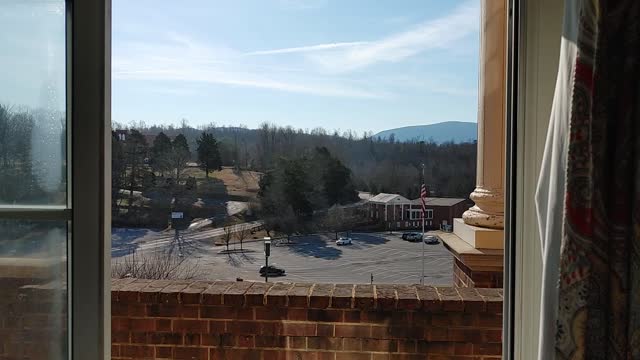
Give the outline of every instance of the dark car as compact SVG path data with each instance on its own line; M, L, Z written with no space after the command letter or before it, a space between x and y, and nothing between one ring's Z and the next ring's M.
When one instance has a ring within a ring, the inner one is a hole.
M407 233L403 233L402 235L402 239L412 242L417 242L421 241L422 238L422 234L421 233L413 232L409 232Z
M275 265L270 265L268 266L264 266L260 267L259 272L261 276L266 276L264 275L268 274L268 276L281 276L285 275L285 270L282 268L278 267Z

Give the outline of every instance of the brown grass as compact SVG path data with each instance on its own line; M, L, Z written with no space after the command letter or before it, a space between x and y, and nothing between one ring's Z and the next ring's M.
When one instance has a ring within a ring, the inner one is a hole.
M255 197L259 187L258 183L261 173L253 171L242 170L237 174L232 167L223 167L222 171L216 171L209 174L210 178L215 178L221 180L226 188L227 194L247 197ZM190 167L185 170L185 174L182 176L192 176L199 180L203 180L205 177L205 172L196 167Z

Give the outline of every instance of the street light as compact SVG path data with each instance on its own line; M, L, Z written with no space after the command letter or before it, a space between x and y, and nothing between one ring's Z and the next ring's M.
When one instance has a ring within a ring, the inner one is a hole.
M270 255L271 239L270 237L265 237L264 240L264 244L265 264L265 282L268 282L268 259Z

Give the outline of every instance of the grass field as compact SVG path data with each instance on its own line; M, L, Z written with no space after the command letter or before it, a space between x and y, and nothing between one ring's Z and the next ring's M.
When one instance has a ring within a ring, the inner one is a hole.
M227 193L230 195L240 196L250 198L255 198L259 188L258 183L261 173L253 171L242 170L237 172L231 167L225 167L220 171L210 172L208 177L222 181ZM199 183L204 182L205 174L206 173L199 168L194 166L186 169L184 175L185 176L192 176L198 179Z

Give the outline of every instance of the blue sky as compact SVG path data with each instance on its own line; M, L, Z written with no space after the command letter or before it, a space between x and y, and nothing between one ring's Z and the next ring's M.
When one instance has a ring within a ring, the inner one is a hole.
M141 120L149 124L177 124L184 118L193 126L214 123L218 125L245 125L253 129L264 121L308 129L320 126L330 130L378 131L390 128L452 120L477 121L477 93L479 0L415 0L391 1L347 0L247 0L223 1L113 0L113 57L112 112L114 121L125 124ZM50 0L35 11L33 3L13 2L0 13L0 38L5 50L0 56L0 63L6 71L0 74L4 86L0 90L0 101L16 105L43 106L43 93L50 97L50 89L57 89L56 101L62 110L64 103L64 14L61 0Z

